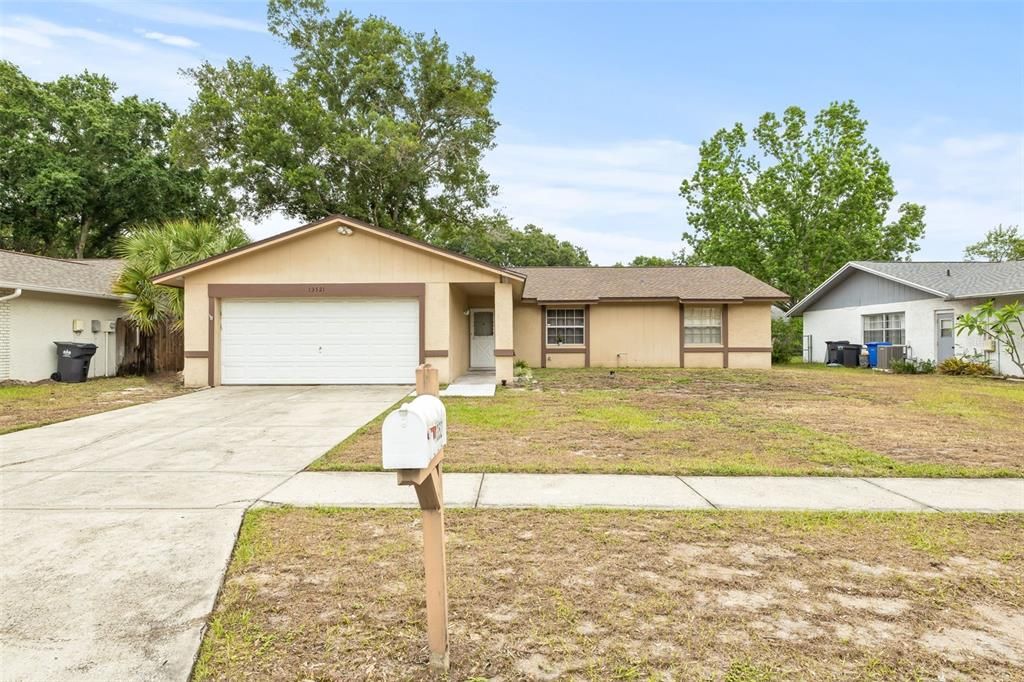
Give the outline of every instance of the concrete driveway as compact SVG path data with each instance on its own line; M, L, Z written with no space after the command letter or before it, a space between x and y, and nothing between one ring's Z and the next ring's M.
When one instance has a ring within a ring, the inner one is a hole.
M316 387L221 387L0 437L0 677L4 680L185 680L189 674L207 615L211 611L245 509L410 391L408 386L320 386Z

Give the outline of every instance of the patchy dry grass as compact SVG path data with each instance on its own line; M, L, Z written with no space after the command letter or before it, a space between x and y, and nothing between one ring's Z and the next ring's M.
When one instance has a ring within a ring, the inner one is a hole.
M12 383L0 385L0 434L39 426L156 400L186 392L174 374L152 377L124 377L91 379L83 383L59 383L50 381L28 384L18 384Z
M957 476L1024 476L1021 417L1024 412L1024 384L961 377L889 375L859 370L819 369L796 366L765 371L656 369L608 370L536 370L537 383L530 389L499 389L494 399L446 398L450 425L445 467L450 471L578 472L743 475ZM316 470L378 470L381 418L360 430L311 466Z
M823 679L1024 679L1024 553L1021 549L1024 515L994 515L466 510L448 513L452 679L726 680ZM417 511L265 509L249 512L195 669L195 680L283 679L294 680L428 680L419 517Z

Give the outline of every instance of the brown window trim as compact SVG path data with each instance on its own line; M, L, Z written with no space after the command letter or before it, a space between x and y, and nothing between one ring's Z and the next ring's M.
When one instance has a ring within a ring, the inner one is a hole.
M419 310L419 363L423 364L426 358L425 341L425 283L291 283L285 284L240 283L236 284L208 284L207 289L209 311L208 344L210 358L208 362L208 384L214 386L216 360L215 329L214 320L216 307L222 298L325 298L348 297L385 298L417 298Z
M547 347L547 305L540 305L541 313L541 368L546 368L546 358L548 354L571 353L582 353L584 357L584 368L590 368L590 304L583 304L584 316L584 344L573 347ZM557 305L553 307L576 307L572 306Z

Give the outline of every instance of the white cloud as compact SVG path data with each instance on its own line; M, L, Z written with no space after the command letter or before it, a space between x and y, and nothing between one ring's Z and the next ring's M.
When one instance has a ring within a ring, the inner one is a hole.
M45 35L33 30L11 26L0 25L0 39L13 41L26 46L41 48L47 48L52 47L53 42Z
M501 191L494 205L507 213L518 226L532 222L586 248L595 263L629 262L636 254L668 256L681 247L681 234L686 230L685 203L678 195L680 180L692 174L697 158L697 146L673 140L639 140L581 147L500 143L484 162ZM883 155L890 163L898 194L893 209L906 200L926 205L926 232L915 260L960 260L964 247L981 239L985 231L999 223L1024 225L1024 135L1017 133L980 133L975 135L941 136L914 129L893 143L881 145Z
M965 247L981 239L986 231L997 224L1024 224L1024 135L1011 133L988 133L983 134L901 142L882 149L890 163L899 195L896 202L911 201L926 205L926 234L914 258L920 260L959 260Z
M576 146L500 143L486 158L485 165L501 191L494 205L508 213L517 225L532 223L586 248L593 262L601 264L627 262L637 255L657 255L668 257L681 246L680 236L685 227L684 206L677 193L681 180L692 172L696 158L696 147L673 140L637 140L600 145Z
M183 52L158 42L145 41L135 42L85 29L58 25L32 17L16 17L4 27L1 36L12 39L0 39L0 58L14 62L31 77L38 80L53 80L66 74L78 74L86 70L106 75L118 85L120 94L155 98L182 109L194 92L192 84L177 71L198 64L201 56Z
M199 43L185 36L171 35L154 31L140 30L135 31L144 37L170 46L185 48L194 48L199 47Z
M90 3L107 10L147 20L161 23L214 29L219 28L260 33L266 33L266 27L263 23L217 14L176 5L171 5L155 2L110 2L99 0Z
M98 46L114 48L118 50L136 53L142 50L143 46L136 42L119 38L103 33L78 27L66 26L28 16L14 16L12 20L12 26L6 26L4 36L23 44L39 48L49 48L55 44L50 38L56 38L85 41Z

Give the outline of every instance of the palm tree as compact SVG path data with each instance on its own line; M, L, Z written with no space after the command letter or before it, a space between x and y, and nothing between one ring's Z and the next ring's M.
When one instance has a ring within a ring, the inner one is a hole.
M244 230L236 226L225 226L209 221L173 220L160 225L139 227L130 231L120 238L115 246L115 253L125 261L121 275L114 285L115 293L131 295L131 299L125 303L126 316L145 334L150 335L163 323L178 331L183 328L183 290L154 284L151 278L166 271L225 252L248 243L249 239Z

